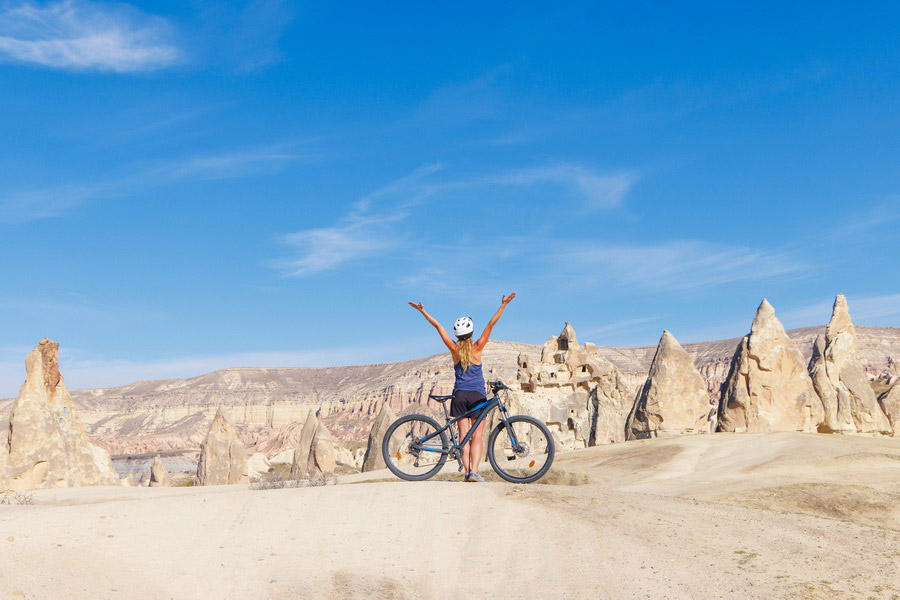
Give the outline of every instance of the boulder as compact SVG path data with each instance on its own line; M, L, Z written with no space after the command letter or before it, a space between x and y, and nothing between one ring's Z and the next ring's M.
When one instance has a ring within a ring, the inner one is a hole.
M300 440L294 451L290 475L291 479L299 479L308 474L308 466L310 453L319 423L314 410L311 409L301 431Z
M58 344L44 337L26 358L26 379L12 408L9 418L7 469L8 488L19 491L41 488L95 485L121 485L108 453L90 442L77 416L73 402L58 368Z
M879 403L882 409L889 421L892 427L892 436L900 436L900 382L897 382L888 390L879 397Z
M737 348L724 388L719 408L718 430L728 432L756 432L789 431L814 432L825 417L822 402L816 393L800 352L787 335L772 306L764 299L758 308L749 335L742 338Z
M711 408L705 382L688 354L669 331L664 331L660 340L646 381L629 415L626 432L629 439L703 433L708 433L715 421L715 409Z
M892 430L890 422L879 404L865 371L859 351L857 336L849 312L848 304L844 295L840 293L835 299L832 316L824 337L820 336L816 339L812 357L809 364L809 372L824 409L824 421L818 429L823 432L848 433L875 433L890 434Z
M382 453L382 442L385 434L388 428L397 418L395 414L389 405L385 403L378 414L373 424L369 434L367 447L361 470L364 472L387 468Z
M293 461L293 457L295 450L294 448L288 448L267 459L270 464L286 464L291 465Z
M171 484L167 470L162 461L160 456L158 454L154 459L151 465L149 487L169 487Z
M213 485L244 484L248 483L247 461L246 448L235 427L220 406L211 424L209 431L202 445L198 466L197 477L198 485Z
M335 439L327 428L319 421L312 444L308 460L308 466L307 473L312 474L319 473L327 477L334 475L336 463L335 454Z
M271 472L272 468L270 463L264 453L254 453L248 460L248 475L250 479L257 479Z

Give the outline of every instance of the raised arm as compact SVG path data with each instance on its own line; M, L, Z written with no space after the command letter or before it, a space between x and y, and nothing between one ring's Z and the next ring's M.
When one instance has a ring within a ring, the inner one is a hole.
M420 312L423 316L438 332L442 340L454 356L458 349L456 343L447 333L443 326L425 310L422 302L416 303L410 301L409 305Z
M516 293L512 292L509 296L503 296L502 299L501 305L487 324L481 336L474 344L475 348L479 350L483 349L489 340L493 328L499 320L506 306L516 297Z

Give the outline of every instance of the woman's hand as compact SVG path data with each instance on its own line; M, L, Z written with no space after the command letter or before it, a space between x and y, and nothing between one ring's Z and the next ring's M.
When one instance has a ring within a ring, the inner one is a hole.
M411 301L407 303L420 312L424 312L424 307L422 302L415 303Z
M506 305L513 300L516 296L516 292L512 292L507 296L503 296L502 299L502 305Z

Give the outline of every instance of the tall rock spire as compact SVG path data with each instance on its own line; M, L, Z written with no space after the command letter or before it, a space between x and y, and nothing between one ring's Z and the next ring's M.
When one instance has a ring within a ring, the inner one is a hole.
M0 428L0 492L7 490L9 486L9 481L8 464L9 460L8 437L8 427Z
M822 403L814 388L799 351L788 337L771 304L765 298L756 311L750 334L742 339L735 353L719 407L719 431L744 432L792 431L815 432L824 417Z
M8 450L8 487L15 490L92 485L118 485L119 481L107 452L91 443L87 437L75 412L75 408L58 367L58 343L45 338L26 357L26 381L22 386L10 414L8 441L4 445ZM3 434L0 441L8 439Z
M824 337L818 336L808 368L816 390L823 403L825 416L821 430L827 432L892 434L891 424L881 407L866 375L859 352L857 336L849 312L847 300L843 294L838 294L833 305L833 312Z
M892 428L892 435L896 437L900 436L900 380L879 397L879 403L883 411L890 421Z
M216 413L202 447L198 467L197 479L199 485L220 485L249 483L246 449L233 423L227 417L221 406Z
M384 436L391 424L396 420L396 416L390 406L386 401L377 416L371 428L368 439L367 447L363 462L362 469L363 472L386 468L382 452L382 444Z
M629 438L640 438L699 433L708 433L715 416L711 409L705 381L695 367L691 358L669 331L663 331L646 381L629 416L626 431Z

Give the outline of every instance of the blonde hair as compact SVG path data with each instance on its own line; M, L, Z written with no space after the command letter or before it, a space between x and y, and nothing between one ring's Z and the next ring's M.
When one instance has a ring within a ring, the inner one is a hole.
M469 365L473 363L473 343L471 337L468 337L464 339L458 340L457 345L460 365L464 371L468 369Z

